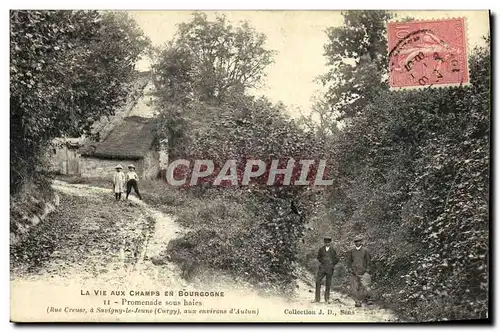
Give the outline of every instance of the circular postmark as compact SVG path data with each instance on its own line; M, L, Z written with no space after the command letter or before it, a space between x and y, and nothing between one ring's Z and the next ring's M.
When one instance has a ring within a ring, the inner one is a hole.
M425 28L418 29L411 31L412 26L401 24L391 31L389 45L394 45L391 49L388 56L390 85L394 87L429 86L437 84L458 83L463 83L465 74L463 73L464 69L463 58L463 50L452 43L447 42L431 29Z

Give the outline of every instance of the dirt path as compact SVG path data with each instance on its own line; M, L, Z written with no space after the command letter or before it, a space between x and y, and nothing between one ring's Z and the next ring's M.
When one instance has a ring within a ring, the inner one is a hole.
M79 321L83 320L112 321L313 321L376 322L393 320L391 312L377 308L354 308L352 300L338 293L332 293L332 305L312 304L311 287L300 281L294 299L288 299L256 289L242 281L215 272L205 272L189 283L182 279L180 268L172 263L154 265L150 258L157 257L166 248L166 244L186 231L179 226L172 217L159 212L133 197L129 201L115 202L110 189L101 188L55 181L54 187L61 195L61 211L47 221L47 229L35 235L31 243L36 254L27 254L20 249L21 261L31 263L14 265L11 269L11 308L17 320L37 318L38 321ZM171 309L169 314L158 313L116 314L117 310L126 308L137 309L124 301L151 300L155 298L170 301L181 301L176 305L163 307ZM52 307L89 307L115 308L113 313L48 313L48 301ZM178 296L180 291L203 291L224 293L224 297ZM87 290L91 293L96 290L107 290L108 294L113 290L126 290L125 295L102 297L83 295ZM160 291L161 297L132 295L130 291ZM49 246L53 246L48 256L35 255ZM50 233L49 239L44 242L39 239ZM105 299L111 299L111 304L104 306ZM212 310L205 314L199 310Z

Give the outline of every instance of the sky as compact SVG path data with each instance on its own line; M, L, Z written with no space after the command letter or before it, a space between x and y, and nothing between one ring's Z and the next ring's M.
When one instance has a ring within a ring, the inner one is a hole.
M209 19L213 19L217 13L224 13L229 21L235 24L241 21L248 21L257 31L265 34L267 38L265 47L277 52L274 58L275 62L267 68L263 86L253 93L257 95L263 94L274 102L282 102L290 108L290 114L295 117L299 115L298 108L305 114L309 112L311 104L311 97L320 91L320 85L314 81L316 77L327 72L323 48L327 40L325 31L328 27L343 26L343 18L340 11L226 11L222 12L208 11L207 15ZM131 15L154 44L159 46L172 39L176 31L176 25L191 20L192 11L129 11ZM468 34L468 49L482 42L481 37L489 34L489 19L487 11L397 11L397 17L411 17L422 20L455 17L465 17ZM138 70L147 70L149 65L147 59L138 63Z

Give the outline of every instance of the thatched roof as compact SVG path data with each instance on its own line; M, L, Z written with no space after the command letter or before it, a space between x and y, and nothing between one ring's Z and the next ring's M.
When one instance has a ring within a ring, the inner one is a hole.
M82 155L108 159L142 159L151 148L155 137L154 128L154 120L152 119L135 116L131 116L126 118L111 131L104 141L94 144L95 148L88 148L80 150Z
M59 138L54 138L51 143L53 147L61 147L64 145L68 147L69 148L74 148L74 149L78 148L82 146L82 140L83 139L79 138L57 137Z

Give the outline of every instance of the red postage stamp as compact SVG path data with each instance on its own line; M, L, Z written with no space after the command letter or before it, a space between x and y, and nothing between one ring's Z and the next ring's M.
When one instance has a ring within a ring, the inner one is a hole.
M392 22L388 23L389 75L389 84L391 88L410 88L430 86L445 86L467 84L469 79L467 52L466 30L464 17L438 20L426 21Z

